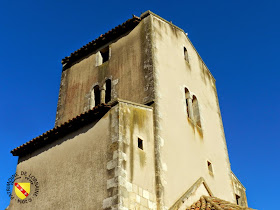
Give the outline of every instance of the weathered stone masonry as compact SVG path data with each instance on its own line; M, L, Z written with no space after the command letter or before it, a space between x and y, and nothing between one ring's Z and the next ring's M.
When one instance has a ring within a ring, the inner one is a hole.
M113 159L107 163L107 168L110 178L107 182L108 197L103 202L103 209L133 209L137 208L148 209L156 209L156 198L155 193L151 192L135 183L133 178L134 164L141 164L132 157L136 155L135 148L132 142L134 130L130 130L128 134L126 124L131 122L126 119L135 116L135 110L140 113L145 111L147 109L152 109L149 107L145 107L142 105L132 104L129 102L119 101L118 105L112 109L110 118L111 120L111 141L110 150L113 154ZM141 174L141 171L137 172ZM127 163L129 160L130 164ZM144 119L143 123L145 123Z

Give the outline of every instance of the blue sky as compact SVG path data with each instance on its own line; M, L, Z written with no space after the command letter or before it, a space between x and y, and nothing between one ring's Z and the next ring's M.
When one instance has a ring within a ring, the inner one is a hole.
M87 1L83 0L77 1L64 0L34 1L7 1L1 0L0 5L0 93L1 97L0 110L0 161L0 209L4 209L9 202L5 189L5 182L15 171L18 157L13 157L9 152L14 148L52 128L54 124L61 72L61 59L90 41L135 15L140 16L141 12L150 10L175 24L187 32L191 40L208 67L216 79L218 93L232 170L246 187L249 206L258 209L273 209L278 197L280 162L279 150L280 144L278 133L280 128L279 91L279 72L280 26L279 1L248 1L244 0L228 1L145 1Z

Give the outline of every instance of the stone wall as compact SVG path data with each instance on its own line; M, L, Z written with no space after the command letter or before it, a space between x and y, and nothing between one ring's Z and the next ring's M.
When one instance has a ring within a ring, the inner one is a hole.
M235 175L235 174L232 173L232 183L234 191L234 192L236 199L236 203L239 205L243 206L248 207L246 194L246 190L245 188Z
M41 209L102 209L102 202L107 196L107 180L110 179L110 174L107 174L107 170L106 163L113 158L113 154L108 149L111 141L110 136L110 132L112 117L109 111L103 118L88 125L74 132L69 134L42 148L36 150L30 154L23 157L19 157L19 161L16 169L17 173L24 171L35 176L39 184L39 192L37 197L34 197L31 202L24 204L18 203L17 195L10 203L9 209L15 210L24 208L28 210ZM16 181L20 183L25 182L24 178Z
M150 107L121 100L117 106L112 111L114 120L112 124L111 133L111 141L110 149L113 154L113 158L107 164L107 173L112 175L110 179L107 180L107 185L108 197L103 202L103 209L135 209L139 208L144 209L156 209L155 182L154 155L153 116L152 108ZM138 142L139 138L143 141L140 149Z
M89 109L90 107L91 90L97 85L102 89L106 80L109 79L112 81L112 88L111 90L112 100L119 98L142 104L145 104L153 100L153 72L151 68L150 44L146 37L147 27L144 21L141 21L132 31L114 41L109 43L86 57L76 62L62 72L59 96L56 119L56 125L59 125ZM100 51L109 46L109 61L100 64Z
M150 36L152 41L155 99L154 111L155 125L156 165L157 176L158 203L161 208L170 208L196 181L200 177L204 178L212 191L213 195L229 201L234 202L233 191L231 183L231 171L219 106L216 89L215 80L188 38L184 31L175 26L171 23L152 13L145 18L150 18L151 26L151 32ZM189 91L192 99L196 98L194 109L198 109L193 118L189 118L187 112L185 91L186 87ZM188 60L186 57L184 48L188 54ZM195 122L199 119L199 123Z

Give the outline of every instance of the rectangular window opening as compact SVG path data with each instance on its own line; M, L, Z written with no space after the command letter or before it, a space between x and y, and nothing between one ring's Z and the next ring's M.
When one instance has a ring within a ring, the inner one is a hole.
M98 85L96 85L93 90L94 92L94 96L95 106L99 105L100 103L101 98L100 94L100 90Z
M139 147L142 151L143 149L143 140L139 138L138 139L138 149Z
M100 53L102 57L102 63L104 63L108 61L109 59L109 46L106 47L101 50L100 49Z
M109 103L107 102L111 101L111 80L109 79L107 79L105 83L106 84L105 88L106 86L105 95L105 103Z

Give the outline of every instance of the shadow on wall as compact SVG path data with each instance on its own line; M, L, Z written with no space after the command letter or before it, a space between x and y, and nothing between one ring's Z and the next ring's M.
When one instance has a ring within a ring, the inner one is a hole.
M49 139L50 143L41 147L41 148L35 149L35 151L21 157L19 157L18 162L18 164L36 156L46 151L47 151L56 146L58 146L67 141L70 140L79 135L81 135L85 133L94 126L95 126L100 119L99 119L87 125L80 128L74 129L69 133L64 136L63 137L63 133L59 136L61 137Z

